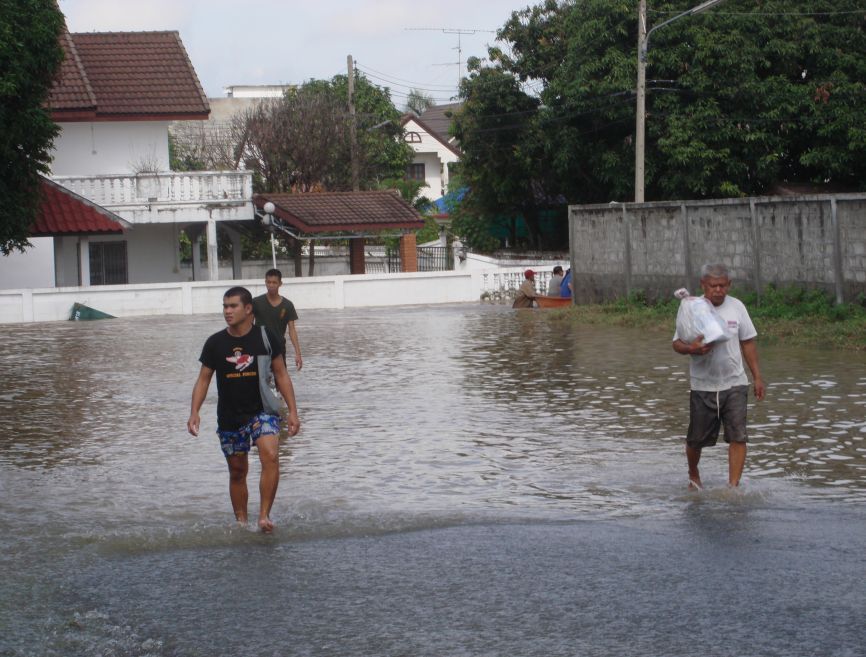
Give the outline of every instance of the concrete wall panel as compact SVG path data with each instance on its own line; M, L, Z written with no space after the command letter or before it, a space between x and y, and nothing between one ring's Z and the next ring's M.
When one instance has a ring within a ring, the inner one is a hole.
M607 300L640 290L650 298L666 297L683 285L696 292L701 265L717 261L728 264L737 287L761 290L768 284L819 287L835 293L837 300L851 300L866 292L866 194L845 194L629 204L570 206L569 214L575 297L580 302Z

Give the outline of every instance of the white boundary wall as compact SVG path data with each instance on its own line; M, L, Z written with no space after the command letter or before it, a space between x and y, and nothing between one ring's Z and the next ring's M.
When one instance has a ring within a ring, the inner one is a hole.
M0 290L0 323L15 323L69 320L73 304L77 302L118 317L160 315L182 315L220 313L224 291L235 285L247 287L254 296L265 293L264 280L217 281L7 290ZM487 270L290 278L284 279L281 294L292 300L298 309L362 307L478 302L483 293L514 289L523 281L523 266ZM546 284L553 266L543 265L534 267L538 274L536 281L539 292Z

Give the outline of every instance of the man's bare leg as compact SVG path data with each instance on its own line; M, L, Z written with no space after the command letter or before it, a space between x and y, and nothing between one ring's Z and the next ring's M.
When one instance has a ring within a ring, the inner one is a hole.
M688 488L698 490L702 490L702 483L700 477L698 466L701 456L701 448L693 448L686 444L686 453L688 465L689 479L690 483Z
M248 503L248 491L246 481L248 469L248 457L247 453L237 453L226 458L229 470L229 490L231 502L235 516L238 522L242 524L246 524L248 520L248 515L247 511Z
M262 532L267 533L273 531L274 525L269 516L272 507L275 499L279 481L279 460L278 439L277 435L267 435L259 437L256 443L261 464L260 494L261 498L258 525Z
M732 441L729 446L729 485L733 487L738 487L743 472L747 451L747 444L744 442L734 442Z

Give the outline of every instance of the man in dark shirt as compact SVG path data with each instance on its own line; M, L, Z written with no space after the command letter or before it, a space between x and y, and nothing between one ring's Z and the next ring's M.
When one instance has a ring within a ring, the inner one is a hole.
M296 368L301 371L303 363L295 323L298 317L293 303L279 294L279 289L282 283L281 271L277 269L271 269L266 272L265 279L267 293L253 299L253 308L256 324L263 325L267 327L278 336L283 346L283 350L285 355L285 336L287 327L294 350Z
M227 328L209 337L200 355L201 369L192 393L191 410L187 425L190 434L197 437L200 426L200 409L206 397L212 376L217 373L218 407L218 432L222 450L226 458L230 477L229 493L236 519L241 523L246 523L248 494L246 479L248 471L248 454L252 444L256 446L261 464L259 529L270 534L274 526L269 516L276 494L279 478L278 436L280 428L280 417L267 412L261 396L260 379L267 374L259 368L259 356L267 356L277 387L288 408L286 421L289 435L296 435L300 427L293 387L285 365L281 343L267 328L253 327L252 295L245 287L233 287L226 292L223 299L223 311ZM265 336L270 344L265 344Z

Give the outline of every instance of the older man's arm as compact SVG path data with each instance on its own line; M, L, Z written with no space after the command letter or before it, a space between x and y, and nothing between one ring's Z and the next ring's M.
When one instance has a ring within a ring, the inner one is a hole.
M753 337L752 339L741 341L740 344L743 357L752 375L755 396L757 400L762 400L765 395L765 386L760 372L756 341Z

